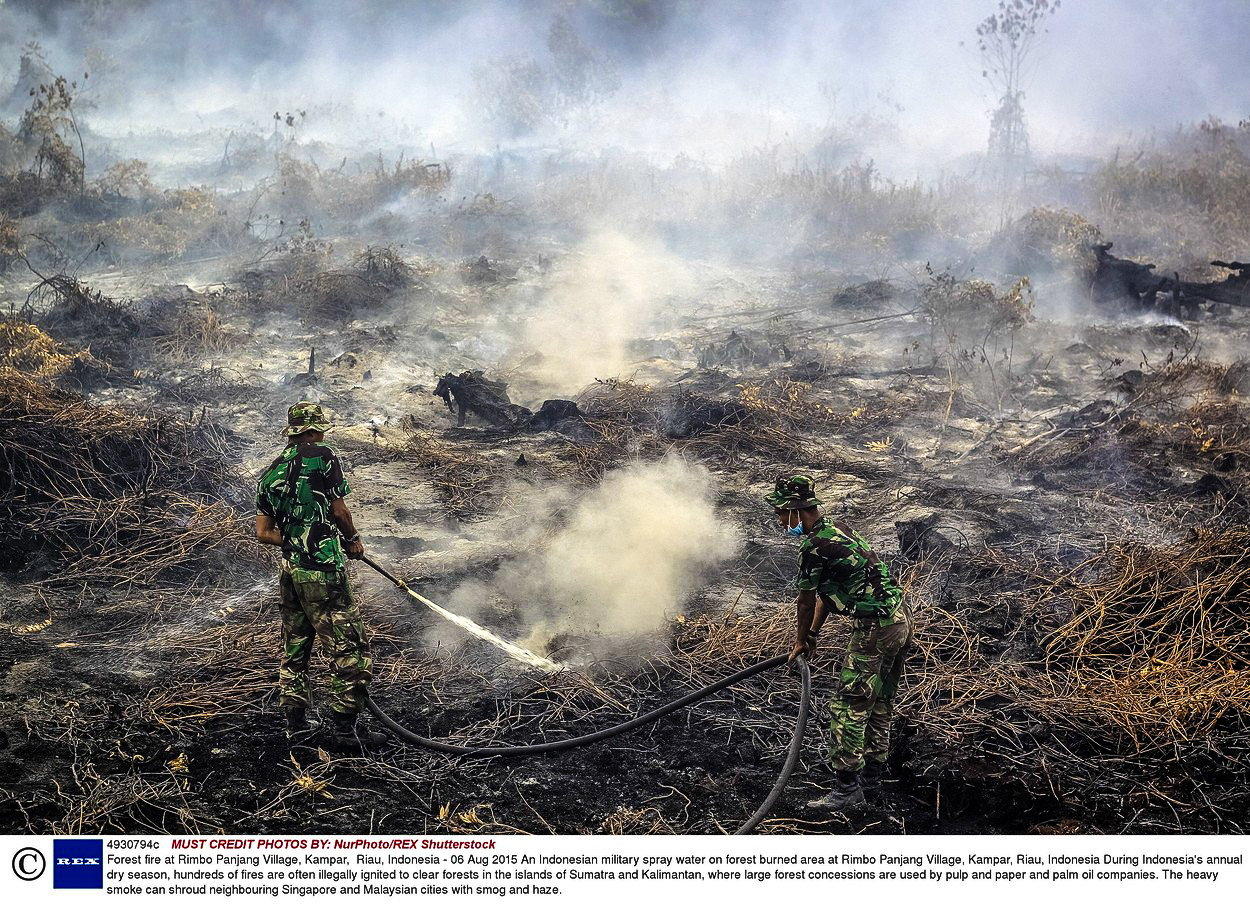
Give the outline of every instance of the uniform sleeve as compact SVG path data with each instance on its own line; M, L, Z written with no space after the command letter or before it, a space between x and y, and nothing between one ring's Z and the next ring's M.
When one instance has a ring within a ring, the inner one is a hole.
M821 582L822 561L812 551L810 540L805 540L800 549L799 572L795 587L800 591L812 591L817 590Z
M340 460L336 453L330 451L325 472L325 495L331 501L344 498L351 493L350 487L345 477Z
M257 514L267 516L272 518L276 518L275 512L270 498L265 488L265 483L263 479L258 484L256 495L256 506Z

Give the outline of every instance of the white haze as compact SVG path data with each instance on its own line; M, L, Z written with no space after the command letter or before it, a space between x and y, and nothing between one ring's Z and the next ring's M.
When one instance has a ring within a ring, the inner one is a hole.
M558 489L521 500L524 517L507 516L518 528L510 537L520 554L504 566L490 582L464 582L447 598L446 607L472 618L490 606L504 603L517 610L531 631L520 643L539 652L552 635L561 631L622 637L654 632L685 605L702 578L739 553L744 538L738 526L716 513L716 482L706 468L675 456L659 462L636 462L608 473L596 487L572 499L568 492Z
M662 323L669 300L689 293L693 284L688 267L659 242L611 229L591 233L555 274L555 278L526 317L521 348L540 359L526 364L525 372L556 393L574 393L592 380L620 375L627 367L626 343L652 332Z
M87 120L116 135L132 129L271 128L273 111L308 113L299 130L304 139L454 153L520 144L639 150L667 162L679 154L717 163L762 146L807 146L872 120L884 129L874 141L858 138L851 156L874 157L887 173L934 172L937 160L984 150L992 105L974 50L976 24L995 10L991 0L879 2L875 0L685 3L548 0L520 3L277 2L242 6L222 0L78 3L11 0L0 8L0 81L15 78L18 52L26 40L38 40L53 71L72 75L93 67L89 91L99 102ZM1234 0L1105 1L1063 3L1038 48L1025 103L1035 151L1052 152L1117 142L1211 114L1232 122L1247 116L1245 35L1250 33L1250 4ZM529 68L550 83L557 64L548 40L558 16L570 23L583 59L601 64L615 82L539 124L505 127L483 118L492 82L511 67Z

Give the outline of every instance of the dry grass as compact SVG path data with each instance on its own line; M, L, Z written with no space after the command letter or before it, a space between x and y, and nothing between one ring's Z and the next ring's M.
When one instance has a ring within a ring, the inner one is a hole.
M76 366L91 365L93 352L108 363L133 369L155 357L175 364L208 355L220 355L239 342L240 335L228 329L211 300L186 290L155 294L136 301L111 298L69 276L56 275L41 280L28 295L24 309L25 319L32 319L63 340L85 345L87 349L70 358ZM20 334L33 341L31 333L24 328ZM51 348L40 341L35 350ZM98 370L107 371L106 366L95 361Z
M211 308L203 306L194 306L177 312L173 319L172 328L169 332L156 338L153 343L154 349L170 362L179 363L204 356L222 355L233 345L238 342L239 336L228 329L217 312Z
M387 454L413 464L424 471L442 500L449 517L464 518L487 513L495 508L498 502L498 483L494 471L471 451L459 446L453 446L429 431L413 426L406 420L404 426L409 435L407 441Z
M292 311L309 325L338 327L358 315L384 306L400 293L422 282L429 272L428 268L407 261L389 247L369 247L343 265L334 266L332 245L314 236L308 222L302 222L300 230L277 246L278 255L268 262L243 274L239 280L243 297L251 312Z
M229 475L220 459L229 452L222 433L210 426L197 427L164 419L146 419L118 409L96 406L20 372L0 369L0 492L5 498L0 524L12 554L26 555L40 549L62 561L65 578L145 583L172 569L206 564L207 555L217 547L239 551L243 532L239 512L222 498L230 495Z
M1091 246L1104 242L1102 231L1079 214L1063 208L1038 207L1030 210L1007 229L999 234L991 244L991 249L1001 253L1008 271L1025 276L1045 270L1054 271L1071 280L1091 278L1097 263Z
M1116 546L1064 574L1051 588L1052 602L1070 606L1074 616L1051 634L1045 644L1048 663L1081 673L1084 694L1080 696L1089 712L1118 727L1135 748L1150 744L1190 742L1214 731L1223 722L1250 733L1250 619L1244 602L1250 595L1250 527L1196 532L1188 543L1174 550L1131 545Z
M1250 242L1250 128L1223 125L1210 119L1193 130L1180 132L1165 144L1130 157L1118 155L1102 165L1089 180L1089 196L1096 205L1096 220L1105 228L1118 228L1115 239L1123 242L1122 252L1129 258L1148 257L1147 261L1178 271L1187 279L1216 281L1220 273L1208 264L1213 257L1244 259Z
M1250 722L1250 648L1245 641L1247 621L1243 600L1250 595L1250 529L1199 532L1178 549L1115 544L1074 567L1057 570L1021 549L984 553L977 563L983 578L1001 587L994 598L954 610L922 605L917 610L919 649L913 681L900 706L924 732L936 777L946 765L963 784L988 782L1026 792L1030 802L1050 803L1114 830L1147 825L1159 831L1241 830L1237 802L1245 788ZM996 609L1002 636L987 646L985 623ZM1003 645L1036 651L1036 658L1000 655ZM1225 803L1213 802L1204 792L1224 791Z
M13 317L0 320L0 365L41 378L54 378L69 370L76 360L83 363L90 363L94 361L87 350L76 353L66 351L62 345L35 325Z
M373 169L351 173L344 169L323 170L313 163L284 153L278 156L276 173L262 186L254 208L265 208L275 215L284 215L289 219L308 217L319 219L323 216L332 218L347 214L367 213L407 195L435 195L447 186L451 179L451 170L445 163L426 162L418 159L400 160L391 166L379 159Z
M232 206L205 186L174 189L133 199L127 198L115 201L97 185L88 187L87 198L65 202L65 195L48 190L32 190L27 194L45 202L64 201L63 209L48 208L22 221L25 233L37 236L39 242L29 245L33 255L52 256L58 253L99 254L98 260L145 264L183 258L224 254L253 242L242 216L231 213Z

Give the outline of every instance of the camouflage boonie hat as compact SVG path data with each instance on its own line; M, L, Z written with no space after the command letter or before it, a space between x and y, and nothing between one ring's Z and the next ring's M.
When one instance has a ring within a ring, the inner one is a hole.
M777 510L788 510L810 508L818 505L818 500L814 492L814 479L803 475L795 475L776 479L774 490L764 499Z
M308 402L300 402L289 407L287 414L288 425L284 432L286 436L297 436L309 431L315 431L324 432L333 426L322 407L316 404Z

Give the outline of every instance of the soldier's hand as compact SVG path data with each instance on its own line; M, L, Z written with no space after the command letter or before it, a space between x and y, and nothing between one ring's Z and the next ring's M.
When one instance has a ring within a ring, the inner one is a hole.
M365 548L361 539L358 537L353 541L348 543L346 547L346 554L351 559L357 560L362 559L365 555Z
M796 643L787 661L787 665L792 665L799 656L805 656L811 653L809 643Z

